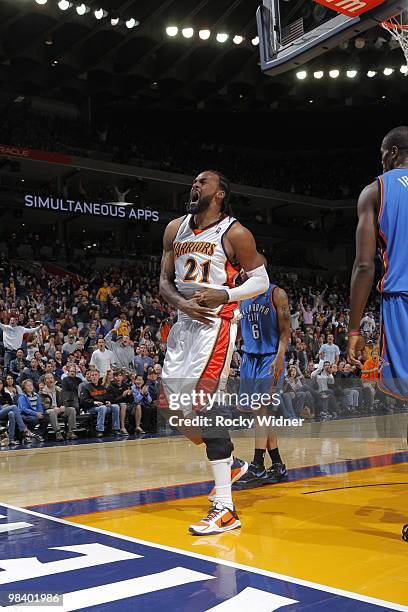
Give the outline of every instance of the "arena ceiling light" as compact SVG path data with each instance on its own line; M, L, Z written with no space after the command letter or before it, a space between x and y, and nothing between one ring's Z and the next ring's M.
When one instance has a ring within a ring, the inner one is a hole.
M41 5L45 5L46 4L48 0L35 0L37 4Z
M112 26L114 27L118 25L119 21L119 17L111 17L110 21L111 25Z
M305 71L298 71L296 74L296 78L300 80L302 80L306 79L307 75L307 72Z
M76 6L76 10L77 14L81 16L86 14L90 9L83 3L80 4Z
M216 38L217 42L221 43L225 43L228 40L229 36L227 33L217 33Z
M376 75L376 71L370 70L367 73L367 77L372 78Z
M313 73L313 75L315 79L319 79L323 78L324 74L324 72L322 71L317 71Z
M357 70L351 69L353 70L347 70L346 74L348 78L355 78L357 75Z
M64 11L70 8L71 4L68 0L60 0L58 3L58 8L59 6L60 10Z
M182 33L183 37L188 39L193 37L194 33L194 29L190 27L186 27L188 28L183 28Z
M259 38L260 37L256 36L251 40L252 45L255 46L259 45Z
M175 37L178 33L178 27L176 26L170 26L166 27L166 34L171 37Z
M101 8L96 10L95 9L94 14L95 18L98 20L102 19L107 13Z
M138 21L133 18L129 18L125 23L127 28L130 29L131 29L139 25L139 21Z
M384 67L383 74L386 76L390 76L394 71L394 69L392 68L386 67L385 69Z
M406 65L402 65L400 68L400 72L405 75L408 73L408 66Z
M329 76L334 79L339 77L340 73L341 72L337 69L333 69L329 71Z
M238 45L242 43L244 39L243 37L239 35L235 35L233 39L233 43L237 45Z
M203 40L207 40L210 38L211 34L210 30L206 29L204 29L199 31L199 38Z

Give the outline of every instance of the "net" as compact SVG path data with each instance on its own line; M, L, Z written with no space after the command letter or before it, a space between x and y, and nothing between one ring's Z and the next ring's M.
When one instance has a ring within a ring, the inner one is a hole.
M381 22L381 26L390 33L391 36L397 41L401 48L404 54L407 67L407 69L405 72L405 77L408 73L408 23L407 23L403 13L402 13Z

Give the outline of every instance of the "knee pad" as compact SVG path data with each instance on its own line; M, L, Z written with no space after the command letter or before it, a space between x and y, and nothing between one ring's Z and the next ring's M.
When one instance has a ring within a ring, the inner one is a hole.
M234 447L230 438L217 438L210 436L203 436L203 440L206 445L206 450L207 456L210 461L214 461L226 459L230 457L233 451Z

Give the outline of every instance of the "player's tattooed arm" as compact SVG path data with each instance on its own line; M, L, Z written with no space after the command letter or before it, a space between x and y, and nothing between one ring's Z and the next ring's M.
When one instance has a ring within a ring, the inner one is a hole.
M250 231L239 223L237 222L231 226L224 239L224 245L230 261L237 260L244 271L250 271L264 265L265 259L262 255L258 253L254 237Z
M278 381L281 375L286 352L287 351L290 334L290 324L291 320L290 315L290 311L287 294L282 288L276 288L273 293L273 302L276 309L278 322L279 334L279 342L277 355L272 365L274 382Z
M281 305L279 308L281 314L283 319L289 321L291 320L290 310L288 305Z
M212 312L207 308L198 305L195 300L187 300L180 294L175 285L175 263L173 247L173 243L178 230L182 221L182 217L169 223L165 231L163 241L163 252L161 264L161 270L159 287L161 296L171 305L182 311L193 319L209 325L213 323L211 318Z

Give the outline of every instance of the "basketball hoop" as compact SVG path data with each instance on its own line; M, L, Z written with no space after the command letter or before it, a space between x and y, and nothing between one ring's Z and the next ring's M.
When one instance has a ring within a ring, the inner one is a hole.
M402 49L404 55L407 66L407 70L405 74L406 77L408 73L408 24L403 22L404 18L402 13L383 21L380 25L389 32L392 37L396 40Z

